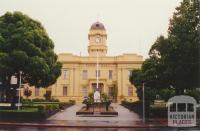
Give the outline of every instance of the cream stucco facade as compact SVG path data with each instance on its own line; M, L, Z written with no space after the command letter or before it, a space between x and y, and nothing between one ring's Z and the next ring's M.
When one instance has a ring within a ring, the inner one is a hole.
M90 93L96 91L97 79L97 51L98 53L99 69L98 73L99 79L99 86L98 90L102 93L108 94L113 101L118 102L125 98L134 101L139 100L136 93L136 89L129 81L129 74L131 70L141 68L143 60L142 56L135 54L125 54L117 56L107 56L107 35L106 30L103 24L99 22L95 22L91 27L89 31L88 38L89 43L88 44L88 56L82 56L76 55L69 53L63 53L58 55L58 61L62 63L62 73L55 84L49 87L48 90L50 90L53 98L58 99L61 101L76 100L77 103L82 102L84 98ZM44 95L40 92L40 96Z

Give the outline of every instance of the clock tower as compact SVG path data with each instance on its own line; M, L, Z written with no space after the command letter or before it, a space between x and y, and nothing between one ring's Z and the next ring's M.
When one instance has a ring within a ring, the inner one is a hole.
M107 36L105 28L103 24L99 22L94 22L96 23L93 23L91 27L88 35L89 43L88 50L89 56L96 56L98 50L98 54L101 56L106 56L107 52L107 46L106 44Z

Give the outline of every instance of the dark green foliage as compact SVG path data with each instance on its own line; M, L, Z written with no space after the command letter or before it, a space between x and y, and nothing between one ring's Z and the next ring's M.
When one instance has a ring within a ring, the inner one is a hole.
M168 99L174 96L175 96L175 91L172 89L164 88L166 89L162 89L158 91L158 93L160 97L160 99L162 99L166 101L168 101Z
M140 69L136 69L132 71L129 78L129 81L137 87L137 86L141 86L141 84L143 81L143 75L141 70Z
M54 99L52 98L47 101L46 99L44 99L36 98L31 100L34 102L59 102L59 100L58 99Z
M200 83L200 50L200 35L199 31L200 27L200 23L199 21L200 17L199 0L183 0L180 6L176 8L176 11L173 16L170 20L168 31L168 36L166 37L162 36L158 37L154 44L152 46L149 52L149 59L145 60L142 66L141 70L133 71L129 81L137 86L142 86L143 81L145 83L145 87L149 87L153 89L157 89L161 90L161 88L166 89L173 87L177 94L183 94L185 89L194 89L200 87L199 83ZM167 99L166 95L164 99Z
M18 108L8 107L4 109L1 106L0 110L0 114L1 114L0 120L41 120L39 119L44 120L58 112L61 109L65 109L73 105L73 103L69 102L33 102L32 105L23 105L23 106L20 110L16 109Z
M89 110L90 106L94 103L93 97L92 93L93 94L92 92L88 97L84 99L82 103L86 105L86 109Z
M51 91L46 91L46 93L44 95L46 101L50 101L51 99Z
M47 100L44 99L36 98L31 100L34 102L45 102Z
M32 94L32 91L27 88L24 89L24 94L27 98L28 100L28 96L29 98Z
M106 110L107 112L111 103L111 100L110 100L108 95L104 93L102 93L101 96L101 101L104 105L105 104Z
M42 24L19 12L12 13L8 12L6 14L0 17L0 78L3 84L4 85L0 87L8 88L12 87L10 85L10 79L13 74L18 78L18 83L17 88L19 85L19 71L22 71L22 83L28 83L32 86L41 87L47 87L52 84L54 84L61 73L61 63L57 62L57 55L53 52L54 44L43 27Z
M69 103L74 104L72 105L76 104L76 101L75 100L69 100Z
M146 104L150 105L153 101L154 100L155 100L157 92L157 90L156 89L152 89L149 87L145 87L145 92L144 90L145 94L145 100ZM142 97L143 94L142 87L138 87L137 90L137 94L140 100L142 100L143 96Z
M129 101L123 100L125 101L121 101L121 105L125 107L131 111L133 111L139 115L141 118L143 114L142 110L143 112L142 108L143 110L143 105L142 101L131 102ZM146 109L146 118L148 116L148 112L147 114L149 108L147 105L145 109Z
M194 97L196 99L197 103L200 103L200 90L198 89L191 89L193 90L188 90L184 93L187 95Z
M198 72L199 64L199 60L198 51L200 47L200 36L198 28L199 28L199 17L200 19L199 1L193 0L195 1L191 2L184 0L179 7L177 7L172 19L171 18L168 33L168 37L166 38L159 37L157 41L152 47L149 54L158 58L161 66L163 66L162 70L162 75L158 77L164 82L162 83L167 83L168 87L171 85L176 89L176 94L183 94L184 89L188 89L197 88L199 83L198 79L199 75ZM158 55L152 52L158 52ZM155 68L158 70L160 68Z

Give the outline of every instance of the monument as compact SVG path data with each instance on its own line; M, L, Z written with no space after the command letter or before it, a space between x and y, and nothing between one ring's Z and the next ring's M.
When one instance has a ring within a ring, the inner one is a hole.
M101 101L100 96L100 92L96 90L94 93L94 103L100 103Z

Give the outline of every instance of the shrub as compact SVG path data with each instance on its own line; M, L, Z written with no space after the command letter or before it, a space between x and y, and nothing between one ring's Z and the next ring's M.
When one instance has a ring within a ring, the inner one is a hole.
M30 106L34 103L29 99L23 99L22 102L23 106Z
M45 107L43 106L38 106L38 112L44 112L45 111Z
M77 102L74 100L69 100L69 103L73 105Z
M45 112L49 112L53 110L52 109L51 105L45 105Z
M127 108L131 111L133 111L141 116L142 114L142 101L131 102L124 100L122 102L121 100L121 105ZM146 108L147 110L147 107Z
M89 107L93 104L93 99L90 97L85 98L87 99L83 99L85 100L81 103L86 104L86 108L88 111Z
M46 91L46 95L45 93L44 96L46 101L50 101L51 99L51 91Z
M57 99L51 98L53 99L48 100L51 102L61 102Z
M59 109L64 110L65 106L65 104L63 103L59 103Z
M174 96L175 96L175 90L170 89L166 88L167 89L161 89L158 94L160 95L161 99L165 100L166 101L170 98Z
M107 112L108 110L108 109L111 103L111 101L108 96L109 95L107 95L103 93L101 95L101 99L102 103L104 103L106 107Z
M149 109L148 116L152 118L167 118L167 107L159 106L161 107L155 106L151 106Z
M26 88L25 87L24 94L28 100L28 96L29 98L32 94L32 91L30 90L28 89L30 88Z
M52 110L55 110L59 109L59 105L55 104L52 104L51 106Z
M200 97L200 90L198 89L195 89L191 90L187 90L185 94L195 98L197 102L198 103L199 103Z
M31 100L34 102L45 102L45 100L44 99L36 98Z
M74 105L72 103L62 102L60 102L59 105L59 109L63 109L62 110L71 105Z

